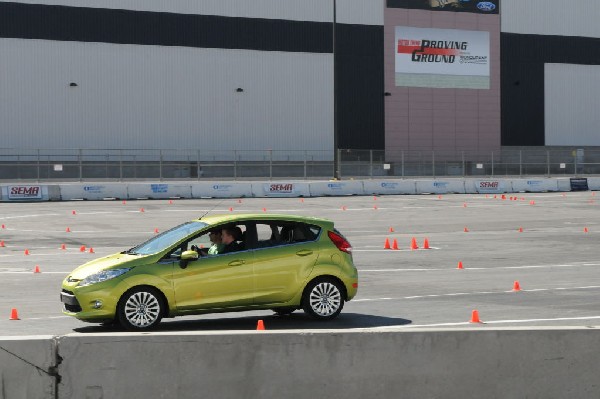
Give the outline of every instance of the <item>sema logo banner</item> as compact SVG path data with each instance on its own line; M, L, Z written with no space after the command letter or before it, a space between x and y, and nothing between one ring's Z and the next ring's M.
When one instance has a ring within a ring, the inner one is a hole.
M21 185L17 186L7 186L7 196L9 200L24 200L43 199L43 186L38 186Z
M294 192L294 184L292 183L271 183L273 184L268 184L264 185L265 192L269 194L290 194Z
M495 193L504 192L504 182L499 180L483 180L475 182L476 186L477 192L482 193Z
M447 29L440 29L420 28L396 26L396 63L395 72L400 73L408 73L471 76L489 76L490 65L489 60L489 31L471 31Z

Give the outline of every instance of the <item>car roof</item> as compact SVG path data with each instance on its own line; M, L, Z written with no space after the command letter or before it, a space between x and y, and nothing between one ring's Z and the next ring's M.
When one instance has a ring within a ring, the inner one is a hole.
M257 213L253 214L220 214L205 216L195 220L206 223L210 225L231 222L231 223L252 220L263 221L278 220L316 224L320 225L324 227L329 226L333 229L333 221L328 219L295 215L283 214L272 214Z

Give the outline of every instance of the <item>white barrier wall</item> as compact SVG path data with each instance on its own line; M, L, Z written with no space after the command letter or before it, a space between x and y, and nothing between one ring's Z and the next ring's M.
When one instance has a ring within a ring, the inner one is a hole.
M86 199L87 200L102 200L106 198L127 199L128 197L127 188L127 184L119 183L85 183L87 184L79 183L73 184L60 184L60 196L62 200Z
M512 192L537 192L554 191L558 191L558 186L557 179L549 178L531 178L529 179L514 179L511 181L512 187Z
M416 189L417 193L445 194L450 193L465 193L465 181L462 179L450 179L446 180L416 180Z
M280 182L260 182L252 184L252 196L257 197L308 197L311 195L310 190L309 183L301 182L290 182L282 181Z
M311 196L332 196L355 195L364 195L363 181L321 181L319 182L313 182L309 184Z
M365 180L363 182L364 194L387 195L410 194L417 194L415 180L386 180L382 181L376 180Z
M588 184L588 186L590 190L600 190L600 177L589 177L587 178Z
M220 182L205 183L197 183L192 185L192 198L199 198L206 197L215 198L233 198L252 197L252 184L244 182Z
M128 186L128 198L131 199L145 198L154 199L183 198L192 198L191 184L163 183L144 183L140 184L130 183Z

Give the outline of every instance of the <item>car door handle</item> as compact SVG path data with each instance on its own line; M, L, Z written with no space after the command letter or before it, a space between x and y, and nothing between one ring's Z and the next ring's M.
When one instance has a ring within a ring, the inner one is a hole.
M228 266L240 266L246 263L245 262L244 260L236 260L229 262Z
M301 256L307 256L313 254L313 251L311 250L303 250L296 252L296 255Z

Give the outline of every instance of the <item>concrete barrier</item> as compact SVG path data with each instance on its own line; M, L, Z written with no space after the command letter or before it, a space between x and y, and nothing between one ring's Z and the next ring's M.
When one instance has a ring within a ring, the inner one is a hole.
M333 196L356 195L364 195L363 181L320 181L318 182L312 182L309 184L311 196Z
M598 379L597 354L600 349L600 330L592 327L479 329L451 330L386 327L380 329L260 331L242 332L165 332L134 334L121 333L103 334L72 334L56 338L12 340L0 339L0 366L3 398L161 398L184 397L243 398L280 397L292 398L325 397L364 398L368 397L395 398L584 398L600 397ZM53 375L58 388L53 391Z
M416 194L416 185L414 180L367 180L363 182L364 194L388 195L407 194Z
M54 338L50 336L44 337L0 337L0 398L20 399L39 398L55 398L57 368L56 347Z
M62 200L73 200L77 199L96 200L102 200L107 198L126 199L128 198L127 185L123 183L74 183L72 184L60 184L60 196Z
M600 190L600 177L589 177L587 178L588 182L588 186L590 190L594 190L595 191Z
M183 198L192 198L192 190L190 184L164 183L131 183L127 185L128 197L130 199L136 199L143 198L154 199Z
M252 184L248 182L212 182L210 183L197 183L192 185L192 198L199 198L208 197L211 198L233 198L252 197Z
M515 179L511 180L512 188L512 192L537 192L558 191L558 184L557 179L553 178L532 178L528 179Z
M465 181L462 179L449 179L445 180L416 180L416 189L417 193L443 194L452 193L465 193Z
M513 189L512 188L510 180L498 179L470 179L465 181L465 193L494 194L498 194L505 193Z
M303 182L288 182L285 181L281 182L261 182L252 184L252 195L255 197L310 197L310 192L309 183Z

